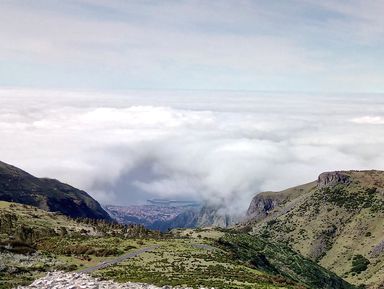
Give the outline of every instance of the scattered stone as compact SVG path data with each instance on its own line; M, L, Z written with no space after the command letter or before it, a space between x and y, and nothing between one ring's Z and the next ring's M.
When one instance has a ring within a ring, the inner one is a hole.
M124 283L117 283L109 280L105 281L99 280L98 278L94 278L87 274L81 273L67 273L59 271L49 272L45 277L35 280L31 285L27 286L18 286L17 289L191 289L193 288L177 287L168 286L158 287L153 285L142 283L134 283L130 282ZM206 289L202 287L201 289Z

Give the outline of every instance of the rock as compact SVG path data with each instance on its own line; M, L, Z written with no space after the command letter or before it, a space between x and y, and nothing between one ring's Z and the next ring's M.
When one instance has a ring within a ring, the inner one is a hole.
M98 279L94 278L89 275L85 274L72 273L58 272L50 272L44 277L34 281L31 285L22 287L23 286L18 286L17 289L171 289L176 288L169 286L158 287L153 285L141 283L134 283L130 282L126 283L118 283L111 281L102 281ZM182 289L188 289L183 287L176 287Z
M348 184L351 182L350 178L351 177L344 172L336 171L334 172L327 172L320 174L318 178L317 183L318 188L328 187L333 186L337 184Z
M271 211L277 206L278 206L280 200L278 194L274 195L266 196L259 194L261 195L256 195L252 200L250 205L247 211L247 216L257 221L264 219L268 214Z

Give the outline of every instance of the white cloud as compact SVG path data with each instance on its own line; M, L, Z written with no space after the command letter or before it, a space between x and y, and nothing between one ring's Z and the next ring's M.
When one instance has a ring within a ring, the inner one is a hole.
M355 118L351 120L353 122L359 124L367 124L380 125L384 124L384 117L378 116L364 116L356 118Z
M222 92L133 92L122 95L111 95L75 92L12 90L0 90L0 159L25 169L39 176L54 177L86 190L104 203L127 203L152 197L198 198L209 202L223 204L233 211L246 208L253 194L265 190L277 190L314 180L322 171L349 169L384 169L384 137L381 130L382 119L381 95L310 96L304 95ZM373 116L360 116L361 111L369 111Z

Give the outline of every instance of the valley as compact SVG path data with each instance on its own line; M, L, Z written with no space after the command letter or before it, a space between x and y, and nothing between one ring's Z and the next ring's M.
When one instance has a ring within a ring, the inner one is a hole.
M247 253L254 262L239 258L230 243L237 244L247 235L224 229L202 229L176 230L166 234L146 229L139 225L120 225L98 220L73 220L63 215L53 214L25 205L1 202L2 219L17 220L17 226L13 226L10 222L1 222L2 239L1 254L0 288L12 288L18 285L26 285L50 271L57 270L84 272L92 271L93 276L120 282L142 282L161 286L165 285L204 286L219 288L302 288L354 288L338 277L311 263L287 248L281 247L281 251L288 255L273 255L271 251L265 251L264 245ZM314 267L310 270L320 277L321 283L312 287L312 276L308 279L304 278L306 273L301 270L289 267L290 259L283 260L288 256L297 256L299 262ZM270 264L259 258L260 254L275 262ZM338 287L327 286L337 281ZM105 266L110 262L112 266ZM126 259L127 253L130 258ZM116 258L119 262L115 263Z
M75 218L66 212L50 211L49 207L40 208L39 202L34 206L14 202L0 201L0 289L6 289L28 284L52 271L73 272L64 278L75 278L73 274L87 273L98 280L111 280L120 284L131 282L168 286L229 288L344 289L362 288L379 289L383 282L383 273L384 179L382 171L349 171L322 173L317 181L278 192L268 192L257 194L251 202L245 221L230 226L230 219L216 214L217 208L201 207L193 216L195 221L190 228L175 227L165 230L155 229L134 220L122 219L128 214L135 215L142 214L143 218L152 222L160 221L168 224L195 207L151 204L143 208L132 207L106 206L107 211L113 211L112 217L117 220L92 218ZM23 195L36 195L40 188L35 184L31 188L23 186ZM19 182L24 182L22 175L18 174ZM41 284L49 281L41 279ZM32 178L26 173L26 179ZM9 182L3 176L3 182Z

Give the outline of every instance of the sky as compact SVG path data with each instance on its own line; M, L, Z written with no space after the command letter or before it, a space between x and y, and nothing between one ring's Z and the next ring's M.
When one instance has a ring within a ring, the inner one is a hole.
M103 204L134 204L153 198L193 199L228 208L227 212L244 212L254 194L266 190L279 190L315 180L323 171L358 169L384 169L384 16L384 2L371 0L293 0L289 1L245 0L198 1L40 0L0 0L0 160L13 164L37 176L55 178L87 191Z
M329 92L354 92L384 93L384 20L382 16L384 2L379 0L279 0L275 1L263 0L178 1L90 0L1 0L0 8L0 87L25 87L57 89L119 91L131 89L224 90L235 90Z

